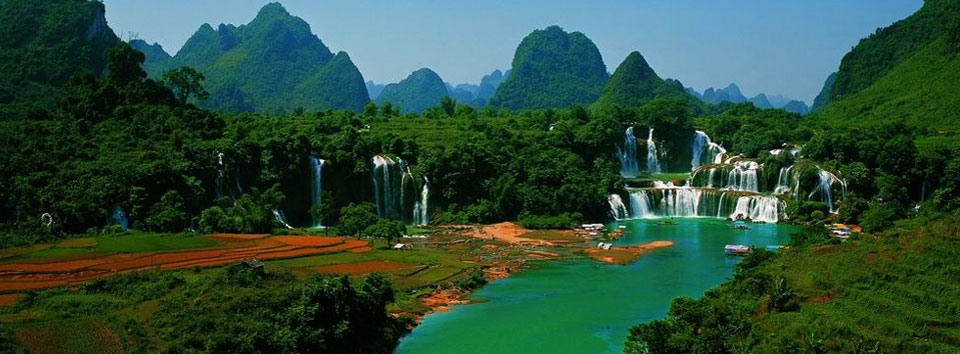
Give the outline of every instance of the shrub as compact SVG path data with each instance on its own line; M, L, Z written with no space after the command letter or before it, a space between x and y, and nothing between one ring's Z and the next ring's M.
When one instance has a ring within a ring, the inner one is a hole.
M545 216L527 215L521 216L519 223L524 227L530 229L565 229L575 227L581 223L582 215L578 213L563 213L563 214L552 216Z

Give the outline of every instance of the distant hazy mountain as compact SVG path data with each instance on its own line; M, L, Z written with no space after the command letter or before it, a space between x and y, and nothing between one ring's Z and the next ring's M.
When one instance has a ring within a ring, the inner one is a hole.
M204 24L185 44L173 58L164 60L161 48L138 43L139 47L148 50L147 72L155 76L169 69L185 65L194 67L206 76L205 86L212 96L202 104L207 107L232 111L254 110L268 112L281 112L300 107L313 110L330 109L343 109L359 111L370 99L362 76L345 52L333 54L310 29L305 21L288 13L279 3L272 3L263 7L251 23L238 26L220 24L216 30L208 24Z
M495 70L493 73L483 76L479 85L476 84L462 83L455 86L449 83L445 83L449 96L454 99L460 104L468 105L479 108L485 106L496 90L506 77L500 70ZM510 70L505 71L508 75Z
M376 100L376 99L382 91L385 85L381 84L375 84L372 80L368 80L365 84L368 94L371 100Z
M459 103L464 104L472 105L474 100L474 94L479 87L480 86L468 84L460 84L455 87L448 83L445 83L448 95Z
M754 104L755 107L762 109L766 109L773 108L773 106L765 94L761 93L750 99L748 101Z
M412 73L406 78L398 83L394 83L386 85L377 97L376 102L381 105L389 101L395 107L399 107L403 113L418 113L423 112L426 108L438 105L443 97L448 97L447 86L441 78L433 71L427 68L423 68Z
M781 95L770 96L764 93L757 94L756 96L749 98L743 95L739 87L736 84L732 83L723 89L707 88L702 95L692 88L686 88L687 93L698 98L704 102L712 104L718 104L722 102L742 103L747 102L753 103L755 107L763 109L777 108L781 108L791 112L802 114L806 114L809 110L805 102L788 98Z
M595 104L596 107L616 106L625 107L638 107L655 98L691 98L679 82L674 80L666 81L659 77L639 52L634 51L622 62L608 81L602 94Z
M803 115L809 112L809 108L805 102L797 100L793 100L779 108L781 108L789 112L797 113Z
M523 39L517 49L513 60L511 73L496 91L490 102L492 106L513 109L560 108L580 104L592 104L602 94L608 75L600 53L595 44L581 32L568 33L558 26L551 26L545 29L534 31Z
M481 80L477 91L475 94L475 98L487 101L494 96L495 92L511 72L509 69L502 73L500 70L495 70L490 74L484 76Z
M826 104L830 95L830 92L836 80L836 72L829 75L825 82L823 87L821 91L814 100L811 110L815 110L821 107Z
M106 24L104 4L98 1L59 0L37 1L20 1L0 0L0 90L0 107L8 105L30 105L40 107L53 107L64 84L76 73L83 72L99 75L105 72L107 64L106 51L120 44L120 40ZM27 109L11 109L15 112L25 112Z

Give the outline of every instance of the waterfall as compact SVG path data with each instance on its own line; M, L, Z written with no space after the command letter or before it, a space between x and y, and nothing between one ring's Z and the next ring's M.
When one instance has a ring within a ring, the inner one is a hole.
M734 163L734 168L729 172L727 184L724 189L743 191L759 192L759 184L758 175L759 165L753 161L738 161Z
M108 219L108 225L117 225L127 231L129 225L127 217L122 207L118 204L113 207L111 215Z
M628 127L625 132L624 137L624 143L622 148L618 146L617 149L617 156L621 163L621 168L620 172L623 177L636 177L639 173L639 164L637 158L637 143L636 138L633 133L633 127Z
M829 211L831 214L836 213L836 210L833 201L832 187L834 183L840 183L843 192L845 195L845 182L841 180L835 175L817 166L819 170L819 181L817 186L808 196L808 200L811 199L819 192L821 197L821 200L828 205Z
M414 203L414 223L417 225L426 225L430 222L428 211L429 188L430 186L428 178L423 175L423 183L420 194L420 199Z
M711 143L709 136L705 132L701 131L695 131L694 140L693 138L692 148L691 171L695 170L698 167L703 163L703 154L707 150Z
M273 209L272 212L276 221L285 228L289 229L293 229L293 227L289 225L286 221L285 215L281 210L277 209Z
M653 139L654 128L649 128L648 138L646 143L647 147L647 151L646 164L647 170L652 173L657 173L661 172L660 165L658 157L658 152L657 147Z
M215 180L215 189L216 199L220 199L223 195L223 188L224 174L223 170L224 164L224 153L218 151L217 156L217 162L218 166L217 172L217 176Z
M402 180L400 175L400 171L394 160L389 157L381 155L378 155L373 158L373 168L372 175L374 186L374 194L377 207L378 218L400 219L400 206L401 202L396 196L401 193Z
M311 170L311 196L312 206L320 205L322 201L322 170L326 161L312 156L309 158ZM313 223L314 227L322 227L322 220L314 215L313 217Z
M621 220L627 218L629 214L627 209L622 200L621 196L618 194L609 194L608 197L608 205L609 203L611 217L615 220Z
M727 156L727 152L721 145L711 142L708 145L708 151L711 157L710 160L714 163L722 163Z
M216 195L216 199L219 199L223 197L223 185L224 175L223 170L217 170L218 174L215 181L216 185L216 189L215 191Z
M774 191L774 194L787 194L791 192L790 181L790 173L793 167L792 165L787 167L781 167L779 172L777 185Z
M734 211L730 216L731 219L748 219L756 222L777 223L779 220L779 215L780 211L783 207L783 202L776 197L770 196L742 196L737 199L737 203Z
M374 186L374 193L378 217L387 219L400 220L408 223L425 224L429 222L428 206L429 190L429 181L425 177L418 193L416 189L416 179L407 162L399 158L395 160L387 156L377 155L372 159L373 163L372 177Z
M645 190L635 190L630 192L629 196L630 198L630 211L631 209L630 218L649 218L657 216L653 211L649 193Z
M683 217L738 218L759 222L775 223L779 221L786 205L777 196L765 196L750 192L708 189L692 187L676 187L669 183L655 183L654 188L630 189L630 218Z

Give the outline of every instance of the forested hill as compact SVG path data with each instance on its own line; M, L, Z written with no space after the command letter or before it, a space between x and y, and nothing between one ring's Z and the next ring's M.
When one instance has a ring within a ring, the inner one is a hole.
M220 24L216 30L208 24L202 25L173 58L166 60L154 58L155 50L147 50L146 70L154 78L167 70L182 66L192 66L205 75L210 98L201 104L205 107L228 111L255 111L271 113L292 111L300 107L309 110L344 110L359 111L370 100L362 75L345 53L334 55L311 30L305 21L288 13L279 3L272 3L263 7L251 23L239 26Z
M608 75L600 53L595 44L581 32L568 33L558 26L551 26L541 30L536 30L524 38L518 47L513 60L511 73L497 90L490 102L493 107L516 109L560 108L580 104L584 105L591 104L602 94Z
M98 74L104 73L107 65L106 50L119 44L119 39L107 25L104 15L104 4L95 1L59 0L0 0L0 81L0 114L4 119L21 115L37 107L48 107L55 104L63 85L73 75L79 72Z
M960 0L928 0L918 12L865 38L844 57L836 74L827 84L818 102L827 102L815 115L831 125L879 123L902 119L912 126L944 131L960 131L960 62Z
M594 105L598 107L618 106L623 107L638 107L656 98L666 98L686 101L693 105L699 104L694 97L689 95L678 81L670 80L666 81L659 77L639 52L634 51L628 55L610 78L601 96Z
M447 88L440 76L430 69L426 68L422 68L412 73L406 78L398 83L389 84L384 87L378 96L376 101L381 104L389 103L398 108L404 113L422 113L426 108L435 106L439 104L443 98L448 96Z

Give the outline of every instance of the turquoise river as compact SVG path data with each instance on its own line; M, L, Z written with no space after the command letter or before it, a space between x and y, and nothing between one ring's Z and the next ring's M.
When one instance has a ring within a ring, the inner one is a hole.
M656 240L670 240L676 243L673 247L652 251L633 263L625 266L608 265L586 259L537 262L524 271L486 285L472 296L486 301L456 307L450 311L430 314L409 334L403 338L396 353L616 353L621 351L629 328L635 324L661 318L665 315L671 300L679 296L698 297L730 276L738 258L724 255L723 248L725 244L740 244L762 246L786 243L794 227L769 224L751 224L749 230L734 230L722 219L676 219L679 225L661 225L655 220L638 220L620 221L626 228L624 237L616 242L620 245L634 245Z

